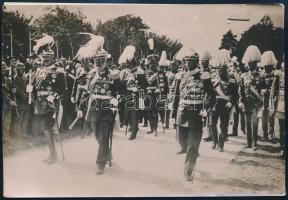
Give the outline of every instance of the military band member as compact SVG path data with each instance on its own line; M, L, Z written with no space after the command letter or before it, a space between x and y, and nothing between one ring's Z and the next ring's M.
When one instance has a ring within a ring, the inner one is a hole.
M259 49L255 45L250 45L246 50L242 59L242 63L248 65L249 71L241 75L240 97L240 101L239 105L240 109L244 109L246 119L247 139L248 148L253 148L256 152L257 148L257 143L258 121L259 123L258 115L259 109L263 104L263 98L261 95L261 90L263 82L263 76L262 78L257 70L257 64L261 59L261 54Z
M179 86L179 94L176 94L176 97L180 98L176 121L179 142L182 149L187 151L185 161L184 173L186 181L191 181L193 178L192 173L194 169L198 155L200 154L198 152L202 135L202 131L203 125L202 117L207 117L206 109L210 109L213 102L209 102L208 106L203 100L205 95L215 96L209 73L205 72L201 74L201 70L198 69L199 57L197 53L193 50L189 50L184 59L189 72L183 72Z
M109 148L109 140L113 127L112 123L115 118L114 112L111 109L118 106L118 102L116 99L117 93L123 86L120 80L119 74L112 74L106 62L112 56L103 49L96 54L97 65L98 69L94 72L94 76L91 77L88 83L87 92L81 97L87 99L80 104L80 108L77 114L79 118L83 118L83 110L87 109L85 120L91 124L97 141L99 146L98 151L96 163L97 165L97 170L96 175L102 175L104 172L106 162L112 159L111 152Z

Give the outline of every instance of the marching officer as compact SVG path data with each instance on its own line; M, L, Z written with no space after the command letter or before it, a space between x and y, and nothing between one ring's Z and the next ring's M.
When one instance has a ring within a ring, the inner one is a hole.
M261 95L261 90L263 82L263 76L262 78L257 70L257 64L261 59L261 55L260 51L257 46L250 45L246 50L242 59L242 63L248 65L249 71L245 73L242 73L241 77L240 94L240 99L239 108L244 110L245 115L246 119L247 135L247 140L248 148L253 148L256 152L257 148L257 144L258 120L258 115L259 109L263 104L263 98Z
M220 63L219 70L219 78L214 87L216 91L216 103L212 111L212 120L211 124L213 143L212 148L215 149L218 143L219 151L223 153L224 147L224 142L228 135L229 118L232 105L237 100L238 92L238 87L235 81L229 79L227 66L228 62L224 61ZM230 54L226 49L219 50L220 57L225 56L222 54ZM220 119L220 129L221 131L218 138L218 133L217 126L219 117Z
M125 98L125 107L127 119L126 119L130 126L131 134L129 138L129 140L133 140L136 138L138 130L139 130L138 125L138 114L142 109L143 111L145 106L144 103L144 90L147 86L148 84L145 75L144 71L140 68L137 65L136 59L134 58L135 48L134 46L127 46L124 50L122 55L120 57L119 61L121 64L126 61L127 65L127 72L124 77L123 80L124 84L126 87L126 94L127 94Z
M152 66L150 66L152 70L155 73L148 79L149 87L147 88L148 92L147 90L148 95L150 94L151 99L152 103L151 109L149 110L150 116L150 121L151 131L153 131L148 133L152 133L155 132L155 136L158 136L157 130L158 122L158 113L160 116L161 121L162 125L163 130L164 129L165 109L166 109L167 99L167 95L169 91L169 89L167 77L164 71L164 67L158 66L158 63L151 63Z
M33 96L35 100L35 104L34 113L39 120L39 122L46 138L49 150L49 157L43 161L49 164L55 163L57 160L57 154L55 146L55 142L53 136L55 134L59 134L59 129L58 114L61 96L62 96L65 89L64 70L56 67L54 64L54 52L50 48L43 51L40 55L42 64L42 68L36 71L35 78L33 83L33 87L28 85L26 90L29 94L29 92L33 92Z
M185 161L184 173L186 181L192 181L193 177L192 174L194 170L197 158L200 154L198 152L202 135L202 127L203 117L207 117L206 109L211 109L213 102L208 103L203 101L205 94L215 96L215 95L209 73L205 72L201 73L198 67L199 59L199 55L194 50L190 50L185 53L184 61L189 71L183 73L180 82L178 92L175 97L179 98L179 106L177 112L176 122L177 126L178 138L180 145L182 149L187 151Z
M201 57L201 65L203 72L208 72L210 74L211 80L212 82L211 69L212 65L211 67L210 64L211 57L210 53L207 51L205 51ZM209 112L207 118L206 125L208 134L206 138L202 139L207 142L214 140L212 138L212 129L211 131L212 117L211 112Z
M81 101L80 107L76 117L83 118L83 110L87 108L87 112L85 118L87 122L91 123L94 134L99 145L96 163L97 165L97 170L96 175L103 175L106 162L112 159L111 150L111 146L109 149L109 139L111 136L113 129L113 123L115 119L115 112L112 111L113 108L117 107L118 103L116 96L118 90L122 89L122 85L119 74L113 74L106 63L107 59L111 58L111 55L107 53L103 48L102 50L98 51L95 57L97 64L98 69L94 72L94 76L91 76L87 84L87 92L82 95L82 98L86 99L85 101Z
M275 121L274 114L276 113L271 113L270 111L273 106L275 102L276 93L274 93L274 96L271 95L272 85L275 80L274 71L276 64L277 66L277 61L272 51L267 51L262 54L261 59L261 64L264 68L264 80L261 91L261 95L263 95L264 107L263 106L262 117L262 126L264 138L267 142L269 138L272 142L272 140L275 139L274 134L274 119Z

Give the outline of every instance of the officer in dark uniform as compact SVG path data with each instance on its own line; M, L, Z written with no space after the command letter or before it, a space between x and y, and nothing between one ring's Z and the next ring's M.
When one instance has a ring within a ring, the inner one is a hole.
M264 107L263 106L262 121L262 125L264 140L268 141L268 140L272 141L275 139L274 132L274 122L275 120L274 115L275 114L270 112L270 108L273 107L276 94L273 96L271 95L272 85L275 78L274 73L274 69L277 64L277 61L272 51L267 51L262 54L261 63L261 64L264 68L264 80L263 85L261 91L261 95L263 95ZM270 58L271 59L266 59L266 58ZM270 61L269 63L268 60Z
M220 66L219 71L219 78L220 78L214 87L215 87L216 93L216 103L212 111L212 121L211 126L212 132L213 144L212 148L215 149L218 143L219 151L223 153L225 139L227 138L228 134L229 118L232 106L234 102L238 100L238 87L234 80L230 80L228 75L227 66L228 63ZM220 129L221 131L218 138L218 132L217 128L218 120L220 117Z
M185 162L185 166L184 170L185 180L190 182L193 178L192 173L194 170L197 158L200 154L198 152L201 140L202 134L203 122L202 118L207 116L206 109L211 109L213 102L208 103L203 101L206 94L211 96L215 95L209 73L205 72L201 73L201 70L198 69L199 58L198 54L194 51L189 49L184 59L185 60L185 64L188 68L188 72L184 72L182 75L178 91L180 92L175 96L179 98L179 106L177 112L176 122L179 142L182 149L187 151Z
M175 79L175 74L177 71L173 69L171 65L169 65L169 66L166 73L168 83L169 91L169 95L167 97L167 104L171 103L172 101L172 96L174 91L172 86ZM166 111L165 128L167 128L168 129L170 124L171 108L168 108L168 105Z
M212 66L210 66L211 55L210 54L208 51L205 51L201 57L201 65L202 69L204 72L208 72L210 75L211 77L211 70ZM207 117L207 121L206 123L208 135L207 137L203 139L204 141L208 142L213 140L212 137L212 131L211 127L212 121L212 114L213 113L209 112ZM211 78L212 80L212 77ZM213 84L213 81L212 82ZM207 100L208 102L208 99Z
M64 70L57 68L54 64L54 52L49 49L43 51L40 55L43 68L37 70L33 84L33 87L28 84L26 91L29 92L33 92L33 96L35 100L35 106L34 113L38 119L47 141L48 146L49 150L49 157L43 161L49 164L55 163L57 160L57 155L53 135L59 133L58 114L61 96L65 89Z
M151 109L149 110L150 116L150 120L151 132L148 133L152 133L155 132L155 136L158 136L157 130L158 122L158 115L159 113L161 119L162 127L164 127L165 112L167 101L167 95L169 91L168 80L163 67L158 66L158 63L157 64L158 67L155 70L155 64L157 63L154 63L150 66L151 70L155 73L148 79L149 86L147 90L148 95L150 95L152 103Z
M263 105L263 98L261 95L261 90L263 82L263 79L257 70L257 64L261 59L261 54L259 49L255 46L250 45L246 50L242 59L242 63L248 65L249 71L245 73L242 73L241 78L240 95L240 99L239 108L244 110L246 118L247 136L247 140L248 148L253 148L256 152L257 148L257 143L258 121L259 123L258 114L259 110Z
M144 104L144 99L143 98L144 94L144 90L147 86L148 84L145 75L144 71L138 67L135 58L132 58L132 60L128 60L127 63L128 69L127 73L123 79L124 84L126 88L125 107L126 112L127 120L130 126L131 134L129 138L129 140L133 140L136 138L138 130L139 130L138 125L138 113L142 110L144 110L144 105L143 103L142 105L142 109L140 103L140 98L141 96Z
M94 76L88 81L88 85L87 92L82 95L82 98L88 99L85 101L81 101L80 108L77 115L80 119L83 115L83 111L87 106L87 112L85 117L87 121L91 123L96 139L99 145L98 150L97 161L96 159L97 169L98 169L96 175L103 175L106 162L112 159L111 152L109 148L109 139L111 132L113 128L112 122L115 118L114 112L111 109L118 106L118 102L116 98L118 90L123 89L123 84L121 83L119 74L113 74L111 70L107 67L106 60L112 57L103 49L98 52L95 58L97 62L98 70L94 71Z

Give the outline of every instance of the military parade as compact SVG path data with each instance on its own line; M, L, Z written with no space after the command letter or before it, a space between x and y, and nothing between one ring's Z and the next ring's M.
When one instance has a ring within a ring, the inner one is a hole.
M90 41L84 46L80 48L76 56L71 61L64 58L55 61L55 52L51 49L54 44L54 40L52 36L45 34L33 48L33 51L24 63L12 58L8 60L2 60L2 89L3 99L2 110L4 146L13 149L13 141L16 136L24 138L39 133L44 133L49 152L48 157L43 162L50 164L55 163L59 157L55 147L56 137L61 146L61 158L65 160L62 140L60 135L63 130L73 131L75 126L80 126L78 135L82 139L92 132L98 142L97 165L97 175L104 174L105 164L111 164L114 155L112 150L113 128L118 123L125 131L125 135L129 134L128 139L137 143L137 136L139 132L139 123L144 123L144 127L149 125L151 137L158 137L165 133L165 129L173 129L176 133L176 138L181 148L177 154L186 154L184 169L185 181L193 181L193 173L199 153L199 149L204 129L207 137L202 140L211 143L211 148L223 152L225 143L231 136L238 136L238 125L240 119L241 133L247 135L247 147L257 151L258 129L263 128L263 141L275 141L274 125L275 117L279 122L282 153L284 157L284 68L283 63L278 63L272 51L265 51L262 55L257 46L251 45L246 49L242 61L238 61L236 56L232 57L227 49L220 49L215 56L206 51L201 55L192 48L184 46L179 50L171 61L167 59L167 52L162 50L161 55L155 53L153 38L148 39L149 48L147 57L138 59L135 55L136 48L132 44L125 47L118 61L114 61L112 56L103 48L104 38L90 33L82 33L90 36ZM228 134L229 126L233 126L232 133ZM262 126L258 127L260 117L262 121Z
M2 22L3 30L1 62L2 66L2 139L4 191L6 197L68 196L75 197L111 196L214 195L282 195L285 190L285 169L287 140L285 116L286 91L283 19L280 5L190 5L95 5L70 4L60 5L23 5L5 4L2 9L4 16Z

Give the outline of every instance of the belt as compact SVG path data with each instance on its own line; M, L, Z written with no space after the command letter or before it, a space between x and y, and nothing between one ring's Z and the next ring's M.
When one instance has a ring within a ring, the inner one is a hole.
M179 104L183 103L181 104L194 104L192 105L199 104L203 104L203 100L188 100L180 99L180 100Z
M112 99L110 96L106 95L91 95L92 99L99 99L103 100Z
M50 91L37 91L37 95L40 96L52 95L54 92Z
M145 89L150 90L154 90L159 88L156 87L148 87Z
M216 96L216 100L223 100L230 101L230 98L225 96Z

